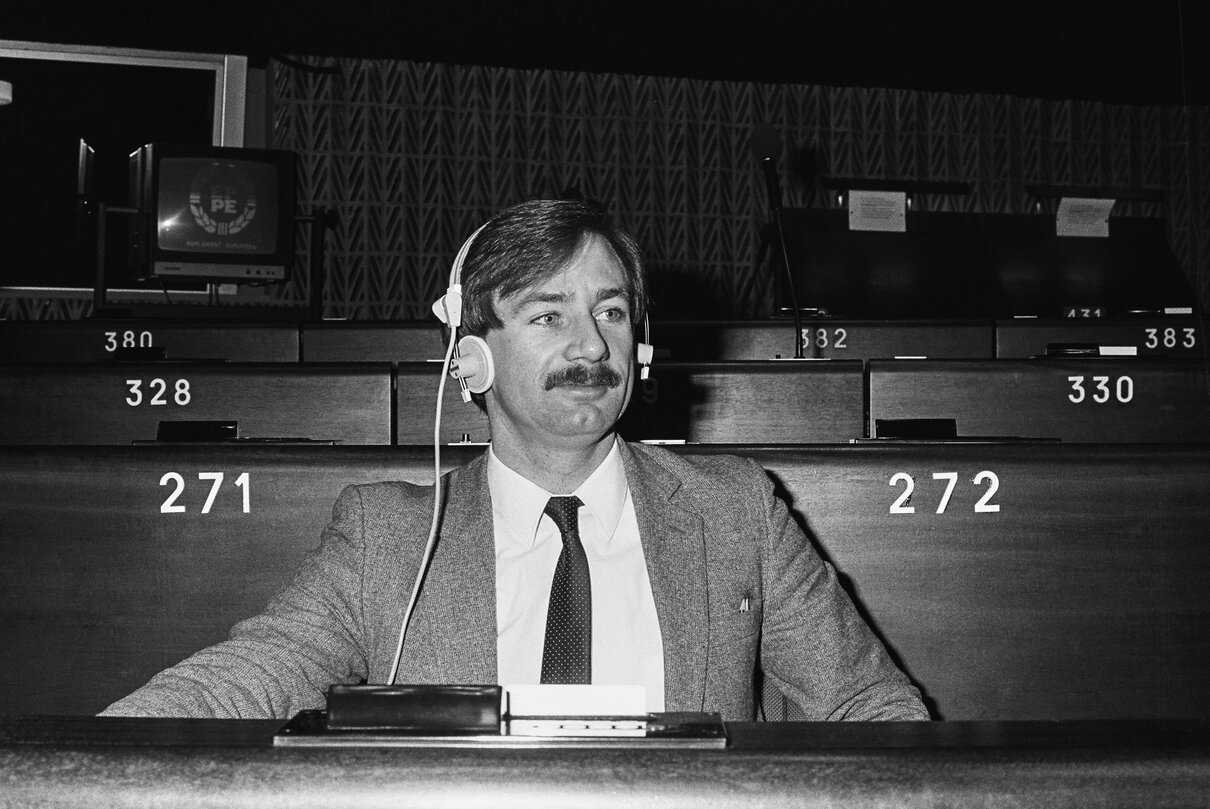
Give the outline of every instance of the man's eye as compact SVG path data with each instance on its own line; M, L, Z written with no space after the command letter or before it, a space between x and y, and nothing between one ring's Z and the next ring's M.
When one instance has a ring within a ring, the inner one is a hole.
M537 325L552 325L556 323L558 319L558 315L554 313L545 313L534 318L531 322Z
M610 307L598 313L598 319L608 322L617 322L627 319L626 311L619 307Z

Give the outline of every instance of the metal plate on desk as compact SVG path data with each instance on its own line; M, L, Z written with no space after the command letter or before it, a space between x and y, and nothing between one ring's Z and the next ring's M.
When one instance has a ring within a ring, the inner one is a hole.
M869 366L870 436L877 437L878 420L953 418L956 422L958 436L990 436L1059 439L1066 442L1210 442L1210 391L1207 387L1206 368L1199 363L1122 358L1096 358L1092 359L872 361Z
M162 362L55 365L12 365L0 367L0 444L123 444L156 439L160 421L237 420L240 438L291 438L359 444L389 444L391 424L391 368L385 365L336 365L189 363Z
M284 324L218 323L177 322L161 320L84 320L80 321L16 321L0 323L0 363L68 363L112 360L124 351L159 349L168 360L199 359L222 360L234 362L297 362L299 355L298 326Z

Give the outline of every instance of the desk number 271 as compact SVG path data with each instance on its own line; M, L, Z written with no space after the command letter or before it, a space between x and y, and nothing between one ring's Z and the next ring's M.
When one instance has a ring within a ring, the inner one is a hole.
M186 505L176 503L185 490L186 486L184 477L176 472L167 472L161 478L159 483L161 487L172 485L174 488L160 506L160 513L186 513ZM198 480L210 482L210 489L201 510L201 514L209 514L218 496L225 477L224 472L198 472L197 476ZM250 477L248 472L243 472L235 478L233 485L242 491L242 513L250 513Z

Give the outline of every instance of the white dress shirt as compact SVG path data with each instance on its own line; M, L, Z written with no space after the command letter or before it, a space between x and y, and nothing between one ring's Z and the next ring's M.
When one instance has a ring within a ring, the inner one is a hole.
M585 504L579 511L579 531L590 569L592 601L592 684L645 686L649 711L663 711L664 683L662 640L634 509L617 445L579 488L570 493L549 493L503 464L489 449L488 483L492 501L495 537L498 674L501 685L539 683L551 581L563 544L557 525L543 513L550 496L574 494Z

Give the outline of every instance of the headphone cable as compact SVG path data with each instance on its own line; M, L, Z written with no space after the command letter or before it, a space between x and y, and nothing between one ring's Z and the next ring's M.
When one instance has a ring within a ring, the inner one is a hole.
M442 408L446 379L452 360L456 339L457 330L451 327L449 340L439 377L439 387L437 395L433 439L434 477L434 490L431 526L409 600L401 624L392 667L386 685L394 684L401 661L406 634L435 547L441 510L442 486L440 455L440 439Z

